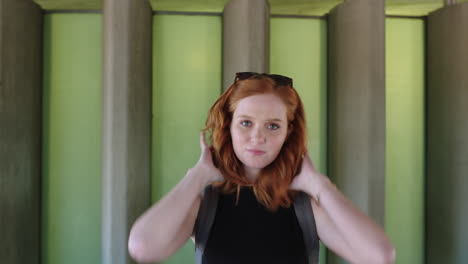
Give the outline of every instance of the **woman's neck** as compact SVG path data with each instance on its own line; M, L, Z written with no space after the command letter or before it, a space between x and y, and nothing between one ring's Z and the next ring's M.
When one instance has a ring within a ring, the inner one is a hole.
M255 181L256 181L261 169L253 168L244 167L244 169L246 177L251 184L255 183Z

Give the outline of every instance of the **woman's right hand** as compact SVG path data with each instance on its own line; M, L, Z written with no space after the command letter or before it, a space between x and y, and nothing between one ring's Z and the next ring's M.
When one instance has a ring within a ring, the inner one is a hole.
M212 146L207 146L205 138L205 133L203 130L200 134L200 139L201 155L199 160L195 166L188 171L205 178L207 186L213 182L219 182L225 180L221 173L214 165L212 157L212 153L213 149Z

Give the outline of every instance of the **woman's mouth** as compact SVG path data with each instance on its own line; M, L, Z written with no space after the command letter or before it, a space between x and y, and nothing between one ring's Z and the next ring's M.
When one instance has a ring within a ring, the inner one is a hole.
M261 150L255 149L247 149L247 151L254 155L262 155L266 152Z

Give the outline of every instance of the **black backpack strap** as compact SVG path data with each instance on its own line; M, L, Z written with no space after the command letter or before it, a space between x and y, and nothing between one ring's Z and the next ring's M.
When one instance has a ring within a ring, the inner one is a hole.
M308 256L308 263L313 264L318 264L319 258L319 240L316 228L313 212L309 195L301 191L297 193L297 194L294 200L294 207L297 219L300 226L303 232L304 241Z
M197 264L201 264L203 254L215 216L218 202L219 194L218 189L210 185L205 187L203 192L199 210L194 229L195 239L195 258Z

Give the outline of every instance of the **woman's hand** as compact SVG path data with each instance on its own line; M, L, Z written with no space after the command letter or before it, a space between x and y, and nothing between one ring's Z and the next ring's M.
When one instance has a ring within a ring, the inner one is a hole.
M200 139L201 155L199 160L195 166L189 170L190 173L194 173L201 176L205 178L207 184L214 182L224 181L224 178L219 170L214 166L212 158L212 153L213 149L211 146L207 146L205 139L205 134L203 130L200 134Z
M319 201L319 195L325 182L329 181L329 179L321 174L314 166L312 161L307 151L303 158L300 173L295 176L289 187L290 189L295 190L302 191L307 193L311 196L317 201Z

